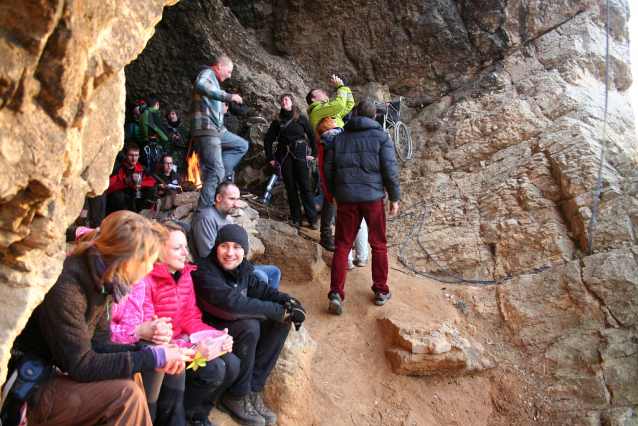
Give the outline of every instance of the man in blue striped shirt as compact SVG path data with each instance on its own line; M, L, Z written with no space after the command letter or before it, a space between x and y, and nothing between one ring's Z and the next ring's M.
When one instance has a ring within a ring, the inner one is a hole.
M220 83L231 77L233 69L233 63L226 55L217 57L213 66L201 66L193 80L193 86L190 103L190 121L191 137L200 145L200 160L203 170L203 183L197 207L197 213L214 204L214 195L217 185L224 179L233 179L235 168L248 149L248 142L229 131L223 126L223 102L232 102L243 103L241 96L237 94L229 94L220 88Z

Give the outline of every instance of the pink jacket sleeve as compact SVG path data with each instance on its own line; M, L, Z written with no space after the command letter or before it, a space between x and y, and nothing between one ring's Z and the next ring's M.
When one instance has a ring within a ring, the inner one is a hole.
M152 279L149 278L147 283L145 280L145 292L143 304L143 323L152 319L153 315L155 315L155 310L152 296L153 292L153 288Z
M134 285L131 293L124 298L120 303L113 304L111 328L111 341L124 344L130 343L134 343L138 341L136 333L136 326L144 321L143 306L145 298L145 283L143 278L139 283Z

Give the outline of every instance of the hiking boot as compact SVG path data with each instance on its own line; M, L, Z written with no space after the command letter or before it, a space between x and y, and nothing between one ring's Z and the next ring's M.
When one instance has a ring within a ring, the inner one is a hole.
M326 235L322 235L320 241L320 245L325 249L329 251L334 252L335 251L334 240L332 236L327 234Z
M384 295L380 293L375 293L375 304L378 306L382 306L392 297L392 293L388 291L388 295Z
M213 423L208 419L201 420L199 419L192 419L188 424L188 426L217 426Z
M302 223L300 220L293 220L292 222L292 226L297 228L301 227Z
M348 260L347 270L351 270L355 268L355 264L350 260Z
M363 259L357 259L354 261L354 265L358 267L364 267L369 263L369 259L367 258Z
M333 293L332 297L331 295L328 311L333 314L337 315L341 315L342 313L342 300L338 293Z
M313 230L319 230L319 225L315 222L316 223L311 223L309 226L310 229Z
M260 414L256 412L251 402L249 394L241 397L233 397L227 394L223 394L220 399L219 408L230 415L235 421L244 425L265 426L265 419Z
M263 417L266 425L275 425L277 421L277 416L265 406L261 396L261 392L252 391L249 395L255 411Z

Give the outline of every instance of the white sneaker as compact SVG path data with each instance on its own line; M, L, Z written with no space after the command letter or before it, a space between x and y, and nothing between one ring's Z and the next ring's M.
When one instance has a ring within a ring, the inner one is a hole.
M347 266L347 270L351 270L355 268L355 264L351 261L349 261Z
M358 259L354 261L354 265L358 267L365 267L369 262L369 258L364 258L366 259Z

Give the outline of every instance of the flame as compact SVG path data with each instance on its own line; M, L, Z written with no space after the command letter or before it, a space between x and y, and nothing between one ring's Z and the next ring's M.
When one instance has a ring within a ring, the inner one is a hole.
M196 187L201 187L202 183L200 176L199 161L199 157L197 153L193 152L193 154L188 159L188 180L195 183Z

